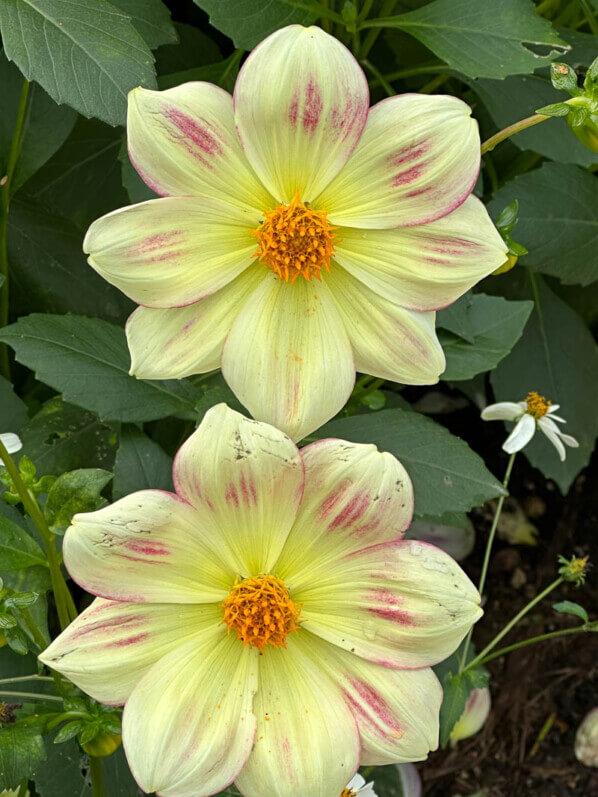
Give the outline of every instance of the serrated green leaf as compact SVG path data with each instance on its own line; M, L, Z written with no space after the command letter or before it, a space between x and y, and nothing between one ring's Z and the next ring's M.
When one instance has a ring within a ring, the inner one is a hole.
M27 407L23 401L15 394L13 386L8 380L0 375L0 397L1 417L1 432L9 432L18 433L27 420Z
M287 25L296 24L308 25L315 20L315 14L302 8L293 7L293 3L282 0L193 0L197 5L209 14L210 23L231 38L237 48L251 49L272 32Z
M529 251L523 263L540 272L556 277L566 284L578 283L585 286L598 279L598 195L595 176L574 166L546 162L541 168L519 176L505 186L496 193L489 207L490 213L494 214L508 202L515 198L519 199L519 222L517 228L517 238Z
M7 725L0 730L0 788L7 789L17 789L24 778L33 777L39 766L47 758L44 743L39 728L22 721Z
M62 0L0 0L0 26L6 56L16 64L27 79L38 82L58 104L66 103L87 117L95 116L111 124L124 124L126 117L126 98L128 91L138 86L156 87L152 53L127 16L105 0L88 0L83 4Z
M562 40L548 21L537 15L532 0L436 0L413 11L397 16L375 20L366 26L398 28L415 37L453 68L471 77L503 78L509 75L530 73L548 63L568 49L568 45ZM551 47L548 55L538 55L529 45Z
M566 600L553 605L553 609L558 612L573 615L578 617L585 623L589 622L589 617L587 612L580 604Z
M112 4L123 11L130 19L136 29L146 43L152 50L162 45L177 43L177 33L171 20L169 10L161 0L112 0Z
M93 511L101 507L105 502L101 497L100 493L112 478L112 473L101 469L80 469L60 475L49 491L44 509L45 516L51 531L56 534L63 534L69 526L74 513Z
M473 300L472 295L469 291L453 303L439 311L438 310L436 322L438 327L449 331L470 343L474 342L474 332L468 310Z
M46 565L45 555L37 543L21 527L0 515L0 571L14 571L36 565Z
M509 353L522 334L533 307L533 301L508 301L500 297L489 296L482 294L472 294L470 303L465 309L474 338L472 344L450 333L440 333L439 338L446 356L446 369L441 379L455 381L471 379L478 374L491 370Z
M172 491L172 458L156 443L135 426L127 425L122 428L119 447L116 456L114 470L113 501L117 499L136 491L144 489L158 489Z
M102 320L70 315L32 314L1 330L0 340L9 344L15 351L16 359L36 372L37 378L64 394L66 400L98 414L103 419L127 421L147 421L173 414L193 419L196 390L185 380L151 381L138 380L129 375L129 355L123 330Z
M386 409L378 412L333 420L316 432L318 439L333 437L360 443L373 443L382 451L388 451L398 458L407 470L413 484L415 499L415 514L420 515L438 515L448 511L467 511L491 498L505 493L500 484L486 468L480 457L472 451L464 441L448 432L445 428L418 413L397 409Z
M165 45L159 48L155 54L157 71L159 75L166 75L198 67L201 64L208 64L217 62L222 56L219 48L215 41L206 33L195 26L175 21L174 27L179 40L176 45Z
M589 461L598 433L598 418L594 398L598 393L598 351L594 339L580 317L548 288L540 277L535 274L536 294L528 284L519 294L526 298L535 298L536 304L521 338L511 353L492 373L490 378L497 401L516 401L524 399L528 392L536 391L562 406L558 413L568 422L562 429L579 440L579 448L567 448L566 462L560 462L556 451L543 434L538 432L522 452L532 464L557 483L563 492L567 491L578 473Z

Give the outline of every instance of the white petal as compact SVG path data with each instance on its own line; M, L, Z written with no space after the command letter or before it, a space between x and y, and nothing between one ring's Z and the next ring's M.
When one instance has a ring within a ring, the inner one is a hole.
M546 418L542 418L539 422L540 428L547 438L553 445L556 449L560 459L563 462L566 458L566 451L558 433L558 427L554 424L550 424L546 423Z
M246 156L263 183L279 202L289 202L298 190L304 201L311 201L339 171L355 147L366 121L369 99L367 81L358 63L344 45L318 27L291 25L275 32L262 42L247 59L237 78L234 95L235 119Z
M341 409L349 397L354 384L355 367L348 337L326 284L316 280L308 281L301 277L292 285L272 275L259 285L235 320L223 350L222 371L226 380L239 399L255 418L265 421L283 430L294 440L299 440L322 425Z
M18 435L11 433L2 433L0 436L0 440L6 449L8 454L12 454L18 452L22 447L22 442Z
M300 631L287 640L287 648L271 648L259 661L259 686L254 702L254 713L257 719L256 742L248 761L236 782L244 797L326 797L339 794L357 768L359 759L359 741L355 721L341 691L322 670L310 650L310 635Z
M504 443L502 447L504 451L510 454L514 453L523 449L534 435L536 426L535 418L525 413L520 419L511 433Z
M227 202L207 197L169 197L150 201L114 211L95 221L88 230L83 246L91 266L103 277L136 302L149 307L162 308L186 306L214 293L229 283L251 265L256 243L250 232L259 222L259 215L233 206Z
M477 123L471 116L471 109L459 99L446 95L429 96L414 94L404 94L384 100L371 108L363 134L352 156L335 179L316 200L315 204L329 212L332 223L351 227L379 229L428 223L444 216L459 207L470 194L477 179L480 161L480 144Z
M519 418L522 413L519 403L509 402L500 402L488 406L481 411L481 418L484 420L500 420L513 421Z
M209 627L217 626L222 619L222 610L219 604L185 605L113 602L98 598L63 631L39 657L44 664L58 671L95 699L113 705L124 704L132 690L153 665L171 651L180 646L188 637L196 636Z
M257 685L258 662L255 649L245 648L234 636L227 636L222 625L217 625L197 639L187 641L157 663L135 688L126 704L123 716L123 743L132 773L145 792L157 792L164 797L205 797L221 791L235 778L247 760L255 738L256 718L252 711L252 701Z
M127 132L129 153L132 163L149 187L160 195L201 195L225 199L234 205L260 211L273 204L273 200L256 178L243 153L235 128L232 97L218 86L201 82L190 82L165 91L155 91L139 88L129 93L128 104Z
M178 494L193 505L206 526L217 529L218 544L227 560L234 562L235 572L245 577L269 572L279 555L297 512L304 486L304 468L297 448L289 438L274 427L249 419L219 403L207 412L200 426L179 450L174 463L174 482Z
M406 309L385 299L341 268L333 264L326 280L343 321L353 348L356 371L405 384L435 384L445 369L445 356L436 335L435 326L435 312L422 313Z
M141 379L161 379L182 378L190 375L209 372L220 367L224 342L236 316L255 289L266 276L264 268L260 265L252 265L234 280L211 296L187 307L163 309L140 307L131 314L126 325L127 341L131 356L131 373Z

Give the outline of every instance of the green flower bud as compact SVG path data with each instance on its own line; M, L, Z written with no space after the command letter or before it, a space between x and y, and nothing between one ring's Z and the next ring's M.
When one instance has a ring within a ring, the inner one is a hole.
M598 767L598 706L589 712L585 717L579 727L576 734L574 748L576 758L584 765L590 767Z
M511 270L516 264L518 260L518 256L513 254L509 254L505 262L491 274L495 275L499 275L507 272Z
M82 746L85 752L94 757L105 757L110 755L122 744L122 738L120 734L112 734L101 732L90 741L83 744Z
M468 738L479 732L485 723L489 714L491 706L490 692L488 687L473 689L466 704L465 710L451 732L450 739L453 742Z
M579 124L575 124L576 119L574 114L567 115L567 123L572 132L585 147L594 153L598 153L598 112L589 112Z
M572 582L578 587L584 584L588 568L588 557L579 558L573 557L569 560L562 556L558 556L558 560L561 566L558 571L564 580Z

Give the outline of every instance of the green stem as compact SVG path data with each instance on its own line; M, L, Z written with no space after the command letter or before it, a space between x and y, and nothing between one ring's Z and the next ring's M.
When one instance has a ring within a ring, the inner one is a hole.
M237 67L245 51L244 49L236 49L233 53L218 82L218 86L222 87L232 70Z
M583 12L587 22L593 34L598 34L598 23L594 14L587 1L588 0L580 0Z
M384 384L385 380L380 378L376 378L371 382L366 385L355 388L351 396L351 399L358 398L362 398L376 390Z
M28 608L19 608L18 611L27 629L30 633L35 643L39 648L41 652L46 648L48 644L39 628L33 619L33 618Z
M423 65L416 67L402 69L386 74L385 78L390 82L401 79L422 75L439 73L440 72L451 72L455 71L440 62Z
M552 117L541 114L534 114L507 127L497 133L482 143L481 148L482 154L493 150L497 145L511 136L530 127L542 122Z
M27 778L26 778L21 782L17 796L18 797L23 797L27 794L28 788L29 783Z
M0 211L0 273L4 278L4 282L0 290L0 327L7 326L9 317L9 269L7 245L8 225L8 215L10 202L11 186L13 176L20 152L29 90L29 82L24 80L22 86L13 135L9 152L6 173L1 182ZM7 344L0 344L0 368L5 378L10 379L10 367Z
M101 763L100 759L96 757L90 756L89 763L89 768L91 779L93 797L105 797L104 781Z
M321 25L324 30L329 33L331 32L330 20L324 15L328 12L329 8L329 4L328 0L320 0L320 4L323 10L322 12L323 16L321 21Z
M373 0L364 0L362 8L358 16L358 22L359 24L367 18L370 12L373 5Z
M495 648L499 641L505 637L509 632L529 611L549 594L564 581L564 577L559 577L527 604L523 608L518 614L514 616L480 653L467 665L466 669L469 669L479 664L485 659L489 652Z
M60 624L62 631L69 625L72 613L69 609L69 602L66 597L68 588L62 574L54 537L50 531L43 515L37 502L31 495L23 482L18 469L2 442L0 440L0 458L3 462L18 492L25 509L33 521L43 541L45 547L57 609Z
M542 634L502 648L487 656L479 664L484 664L492 660L518 649L547 640L582 632L587 632L591 630L584 625L580 626Z
M366 36L359 54L361 60L366 59L382 29L380 28L373 28ZM386 17L392 13L397 2L397 0L384 0L384 1L380 10L380 16ZM360 25L360 27L372 27L371 22L364 21Z
M478 588L478 591L482 597L488 570L491 552L502 509L506 495L502 494L499 498L495 512L491 528L488 536ZM459 672L462 672L465 668L469 646L473 632L473 625L466 638L460 662ZM516 452L510 455L502 485L505 491L508 485L516 454Z
M89 714L78 712L69 711L61 714L46 724L45 728L48 732L52 730L63 722L64 722L76 719L89 719Z
M363 59L361 62L364 67L373 75L376 80L376 82L382 86L386 92L388 96L394 96L395 92L392 86L384 77L378 69L366 59Z
M438 75L423 86L419 91L419 93L424 94L430 94L446 82L450 77L449 73L443 73Z
M0 685L7 684L29 681L33 680L38 681L46 681L51 682L53 679L49 676L31 675L26 676L22 676L4 679L0 679Z
M0 690L0 695L4 696L24 698L33 698L38 700L63 703L63 700L61 697L39 693L15 691L6 691Z

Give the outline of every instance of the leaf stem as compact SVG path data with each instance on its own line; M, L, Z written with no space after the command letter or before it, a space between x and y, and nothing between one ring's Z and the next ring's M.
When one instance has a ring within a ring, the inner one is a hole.
M590 632L593 630L587 627L587 624L584 625L550 632L532 637L502 648L485 657L478 664L485 664L494 659L521 648L547 640L578 633L583 632Z
M25 509L33 521L43 541L47 557L60 625L62 630L68 626L73 616L74 603L62 574L54 537L50 531L44 517L36 500L31 495L23 482L18 469L2 442L0 440L0 458L3 462L18 492ZM70 600L65 597L68 593Z
M487 574L491 552L502 509L506 495L502 494L499 498L492 523L487 542L484 557L478 588L481 597L482 596ZM468 634L464 645L459 668L460 673L464 670L470 643L473 632L473 625ZM510 455L502 485L505 491L508 485L516 454L516 452Z
M361 60L366 59L381 31L381 27L375 28L374 26L376 21L374 20L360 22L359 28L368 27L372 27L373 29L369 31L364 41L359 54ZM380 10L380 16L383 17L390 15L396 6L397 0L384 0Z
M394 96L395 92L392 86L386 79L378 69L367 59L362 59L361 63L375 78L377 83L381 85L384 89L389 97Z
M11 678L0 679L0 685L9 684L28 681L32 680L41 681L46 681L51 682L53 679L49 676L42 676L35 674L34 675L22 676L15 677Z
M100 759L90 755L89 764L89 770L91 778L92 790L93 797L105 797L104 781L101 763Z
M482 154L493 150L497 145L511 136L530 127L542 122L552 117L542 114L534 114L507 127L498 132L482 143L481 150Z
M11 187L12 180L21 148L29 89L29 82L24 78L22 87L8 159L6 173L0 182L0 273L4 278L4 282L0 289L0 328L8 325L9 311L9 268L7 244L8 226L8 215L10 203ZM10 379L10 365L7 344L0 344L0 368L5 378Z
M46 648L48 644L41 631L35 622L28 608L22 607L17 610L21 617L34 642L39 648L41 652Z
M17 797L25 797L28 791L28 784L29 786L28 778L24 778L20 785Z
M63 698L57 696L39 693L15 691L6 691L0 690L1 695L10 697L29 698L33 698L37 700L63 703Z

